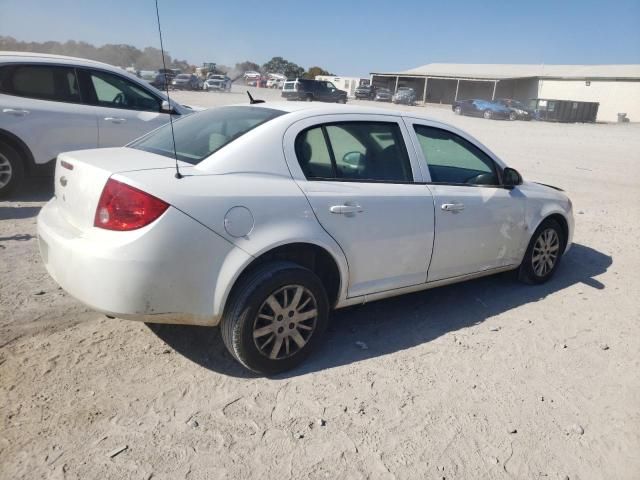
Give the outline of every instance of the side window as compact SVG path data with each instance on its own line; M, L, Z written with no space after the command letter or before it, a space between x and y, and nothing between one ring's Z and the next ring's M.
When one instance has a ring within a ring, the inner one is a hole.
M395 123L379 122L339 122L312 128L301 133L296 140L296 152L303 171L308 179L332 179L348 181L370 181L409 182L413 180L410 163L399 126Z
M94 71L88 71L89 82L95 93L94 103L99 106L114 108L155 112L159 112L161 104L160 100L139 86L119 76L104 72Z
M499 180L493 160L473 144L451 132L441 129L416 125L415 129L421 148L426 159L431 177L432 183L483 185L499 185Z
M295 148L298 160L306 178L325 179L330 179L335 178L335 171L334 171L329 150L326 144L322 127L317 127L306 130L297 136Z
M18 65L4 67L1 75L0 92L13 95L37 99L73 103L79 103L81 99L76 76L74 68L44 65Z

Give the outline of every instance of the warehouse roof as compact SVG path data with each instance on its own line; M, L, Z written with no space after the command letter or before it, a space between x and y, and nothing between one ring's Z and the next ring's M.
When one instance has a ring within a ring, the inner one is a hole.
M560 65L508 64L463 64L434 63L400 72L385 72L373 73L379 75L447 77L452 78L497 79L528 78L534 77L545 78L588 79L640 79L640 65L636 64L618 65Z

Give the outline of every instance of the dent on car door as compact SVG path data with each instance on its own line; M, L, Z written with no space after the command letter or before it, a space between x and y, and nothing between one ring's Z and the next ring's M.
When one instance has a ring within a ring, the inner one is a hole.
M349 267L348 297L352 297L424 283L433 241L433 200L426 186L413 182L417 169L415 158L410 158L405 143L406 133L403 125L385 116L374 120L345 121L338 115L339 121L308 125L289 141L291 146L286 153L296 180L307 197L314 212L321 225L336 241L345 253Z
M100 147L122 146L169 121L168 114L160 113L161 99L137 84L121 76L108 72L96 70L82 70L80 75L88 96L97 109L98 119L98 142Z
M498 268L518 263L521 253L521 246L524 233L525 199L517 187L512 189L503 188L500 184L500 168L489 155L471 142L451 131L426 125L414 124L415 138L428 168L431 181L429 187L434 195L435 209L435 237L433 254L427 280L434 281Z
M71 67L39 64L4 65L0 74L2 76L0 126L20 138L30 149L37 163L44 163L55 158L62 151L97 147L97 129L96 108L82 104L75 69Z

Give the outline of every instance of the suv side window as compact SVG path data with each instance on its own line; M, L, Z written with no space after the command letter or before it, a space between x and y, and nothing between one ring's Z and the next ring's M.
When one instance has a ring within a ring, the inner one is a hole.
M310 128L300 133L296 140L296 152L298 160L307 179L324 180L359 181L409 182L413 180L409 158L399 126L395 123L383 122L354 121L333 123Z
M495 163L490 157L474 145L461 137L451 132L437 128L415 125L415 131L420 145L428 166L432 183L479 185L499 185L500 183Z
M97 106L113 108L154 112L159 112L161 107L161 100L134 83L120 76L101 71L87 70L82 70L81 74L84 78L89 91L92 93L92 103Z
M9 65L2 68L0 74L0 92L7 94L36 99L72 103L80 103L81 99L75 69L68 67L44 65Z

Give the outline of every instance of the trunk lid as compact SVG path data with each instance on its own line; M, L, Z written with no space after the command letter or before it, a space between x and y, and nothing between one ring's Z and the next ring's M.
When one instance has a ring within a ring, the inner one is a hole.
M175 169L175 163L173 159L144 151L127 148L105 148L61 153L56 160L55 177L55 197L60 214L73 226L83 231L93 227L96 208L104 186L107 181L113 174L134 171L156 169Z

